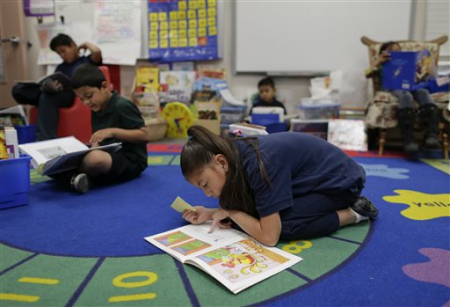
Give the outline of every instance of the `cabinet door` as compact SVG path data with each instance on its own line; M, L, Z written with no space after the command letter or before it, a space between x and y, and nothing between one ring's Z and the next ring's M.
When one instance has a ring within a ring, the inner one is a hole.
M25 36L24 23L23 1L0 1L0 35L1 41L0 62L0 109L17 105L11 94L11 89L15 81L20 80L27 80L27 40Z

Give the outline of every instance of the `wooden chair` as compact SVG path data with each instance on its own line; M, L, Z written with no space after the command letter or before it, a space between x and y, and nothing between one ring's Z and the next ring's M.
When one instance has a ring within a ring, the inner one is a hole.
M84 143L88 143L92 134L91 119L91 110L86 106L81 101L78 97L75 97L74 102L69 108L60 108L59 111L58 136L59 137L73 136ZM32 107L29 111L29 121L31 124L35 124L37 120L38 108ZM110 76L108 66L98 66L104 74L109 86L110 84Z
M388 129L396 128L398 124L396 113L398 108L398 101L395 96L388 92L374 90L373 96L369 100L369 104L367 108L366 125L368 129L379 129L378 150L378 154L383 155ZM442 110L440 122L440 133L443 146L444 158L448 160L449 146L449 136L450 116L447 107L449 103L449 91L432 93L431 96L436 103L437 107ZM397 41L403 51L420 51L427 49L432 53L437 65L439 58L439 52L440 46L447 42L448 36L444 35L436 39L428 41ZM380 46L385 42L379 42L372 40L364 36L361 39L362 43L368 47L370 65L373 67L378 59Z

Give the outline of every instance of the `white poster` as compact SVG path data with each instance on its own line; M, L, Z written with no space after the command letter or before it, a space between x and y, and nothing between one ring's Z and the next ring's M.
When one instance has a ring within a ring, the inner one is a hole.
M365 131L365 127L364 120L348 119L329 119L328 126L328 136L327 141L335 145L343 150L360 151L368 151L367 137Z
M55 52L50 49L50 43L51 39L59 33L69 34L68 32L69 26L58 23L48 23L46 24L39 24L35 27L37 32L40 45L39 47L39 51L37 63L38 65L59 64L63 61Z
M76 22L63 24L59 23L54 23L40 24L36 25L40 46L38 57L38 65L56 65L62 63L62 60L57 53L51 50L49 45L52 38L61 33L69 35L77 45L79 45L85 42L93 42L92 23L81 21L83 22Z
M136 65L136 60L140 57L141 49L141 5L140 1L127 1L119 2L97 1L94 6L94 42L99 46L102 51L103 59L103 63L107 64L130 65Z

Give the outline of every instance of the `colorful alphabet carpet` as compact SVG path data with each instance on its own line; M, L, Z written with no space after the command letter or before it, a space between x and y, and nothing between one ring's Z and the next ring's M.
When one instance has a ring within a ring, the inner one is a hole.
M177 195L194 205L217 206L217 200L207 198L201 191L191 186L183 179L179 167L180 145L149 145L149 167L141 177L130 182L106 187L98 187L81 196L61 188L48 178L39 176L31 170L31 186L28 205L0 211L0 306L283 306L450 306L450 181L449 160L410 160L394 156L380 158L371 154L355 154L355 160L365 168L367 176L365 193L380 209L379 219L373 223L365 222L344 228L329 236L318 239L279 243L277 247L304 258L298 264L236 295L197 268L183 264L144 241L144 237L185 225L179 213L169 207Z

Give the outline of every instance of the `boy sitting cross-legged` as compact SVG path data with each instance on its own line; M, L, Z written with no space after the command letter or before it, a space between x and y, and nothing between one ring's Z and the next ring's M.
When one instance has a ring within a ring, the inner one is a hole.
M110 91L105 77L101 70L96 66L88 64L81 64L74 72L71 79L71 87L84 104L91 109L92 118L91 122L93 133L90 140L92 147L118 142L122 142L122 147L118 152L110 153L100 150L91 151L85 156L79 168L78 173L71 176L71 186L80 193L85 193L93 183L110 183L130 180L139 176L147 168L147 151L146 144L149 140L149 136L139 110L132 102L116 93Z

